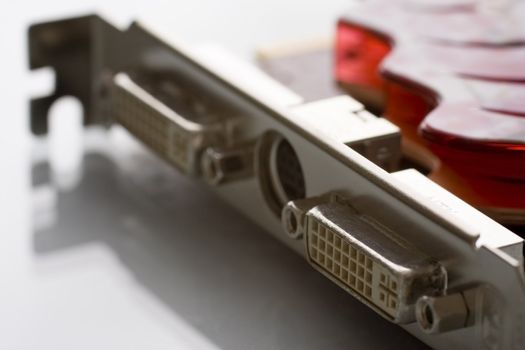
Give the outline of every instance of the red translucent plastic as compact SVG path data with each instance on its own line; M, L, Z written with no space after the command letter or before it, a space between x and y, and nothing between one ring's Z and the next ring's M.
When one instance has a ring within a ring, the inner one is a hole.
M335 69L335 74L337 81L344 83L364 86L373 88L379 90L383 90L383 79L379 72L379 67L382 61L390 50L390 46L385 39L362 28L343 22L339 22L337 28L335 55L336 62Z
M431 150L439 156L450 167L460 172L474 176L483 176L502 179L525 181L525 118L523 117L485 110L472 103L449 103L441 106L429 115L420 127L422 135L429 143ZM525 187L525 182L521 185Z
M364 86L373 88L386 95L385 116L402 128L404 136L417 140L417 127L432 108L432 104L429 99L416 89L408 87L406 83L390 80L386 80L381 76L380 69L381 63L391 50L388 40L383 36L361 27L342 21L337 24L335 76L338 82L353 86Z
M381 72L382 61L395 47L391 47L389 40L373 31L341 20L337 27L335 76L338 81L350 85L374 87L385 95L384 113L386 117L400 127L404 138L421 148L422 153L430 151L441 160L432 171L430 177L459 196L475 205L492 210L525 210L525 85L522 80L525 75L525 48L513 46L496 48L465 45L461 47L435 43L428 47L433 49L413 59L413 64L422 59L435 63L443 74L474 81L478 79L485 84L480 95L474 94L475 98L454 101L440 100L439 94L424 87L426 76L406 78ZM403 62L410 68L412 61Z
M492 45L485 46L481 45L453 45L441 43L429 43L424 46L425 52L425 57L429 57L434 62L446 67L452 72L464 77L481 80L507 82L521 83L525 83L525 46L517 45L502 46Z
M403 136L417 143L423 143L418 134L418 127L425 117L434 107L435 103L430 94L426 93L426 90L413 86L409 83L395 80L386 80L385 84L386 100L384 116L402 129Z

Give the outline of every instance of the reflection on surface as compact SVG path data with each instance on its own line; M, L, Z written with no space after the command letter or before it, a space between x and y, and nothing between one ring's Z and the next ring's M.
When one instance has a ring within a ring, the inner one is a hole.
M80 180L82 149L82 125L83 111L81 103L76 98L70 97L60 97L53 105L50 110L49 127L49 160L53 176L53 181L59 188L66 189L75 187Z
M54 224L41 226L34 234L34 249L39 256L48 256L94 243L107 245L136 283L122 287L125 293L134 288L144 289L169 309L170 314L181 319L210 342L223 349L338 349L385 348L395 344L406 349L423 347L417 340L372 312L310 268L304 260L216 198L200 184L181 176L174 170L123 136L111 133L111 137L90 148L99 150L84 157L82 181L75 188L57 192ZM50 168L45 162L33 167L34 183L44 186Z

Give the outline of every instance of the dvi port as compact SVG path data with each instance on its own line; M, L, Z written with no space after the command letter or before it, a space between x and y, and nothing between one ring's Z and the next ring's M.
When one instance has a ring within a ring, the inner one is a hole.
M290 202L283 211L283 222L286 231L293 237L304 237L307 260L319 271L360 300L391 321L398 323L409 323L415 321L415 303L421 295L442 295L446 287L446 271L440 264L371 218L359 213L349 205L338 200L331 200L327 203L318 204L308 209L311 199L300 201Z
M194 175L199 172L201 154L206 147L213 146L221 146L226 144L235 118L231 118L232 113L219 106L209 106L209 101L204 102L195 100L193 96L201 96L192 93L191 89L175 85L164 76L164 80L154 76L145 78L144 74L132 77L125 73L119 73L114 77L111 92L112 118L163 158L187 174Z

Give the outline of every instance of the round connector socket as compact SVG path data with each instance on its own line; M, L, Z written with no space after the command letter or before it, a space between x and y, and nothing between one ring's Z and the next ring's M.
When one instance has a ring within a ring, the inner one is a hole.
M302 198L306 196L305 181L301 165L297 155L291 144L280 134L274 131L269 131L262 135L256 147L256 172L262 193L268 205L277 216L280 216L282 208L290 201Z

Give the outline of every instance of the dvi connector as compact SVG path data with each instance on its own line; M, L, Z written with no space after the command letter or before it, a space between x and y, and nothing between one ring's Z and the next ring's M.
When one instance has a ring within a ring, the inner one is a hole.
M396 323L406 324L415 321L415 306L418 298L424 295L442 295L446 289L447 279L446 271L442 265L417 249L394 232L383 226L370 217L357 211L339 195L333 194L325 196L289 202L282 211L282 220L285 230L292 238L304 238L306 256L311 265L331 280L386 318Z

